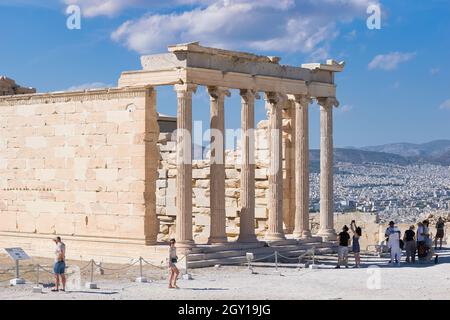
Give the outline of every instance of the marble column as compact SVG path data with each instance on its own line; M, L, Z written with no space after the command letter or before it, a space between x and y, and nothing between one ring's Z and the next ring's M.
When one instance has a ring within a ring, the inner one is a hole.
M240 216L240 233L237 242L247 243L256 242L257 238L255 232L255 143L254 120L254 108L255 98L258 98L257 93L251 90L240 90L242 107L241 112L242 131L241 142L241 175L240 196L241 203Z
M336 233L334 229L334 203L333 180L333 107L338 105L336 98L318 98L317 100L320 107L320 227L318 235L323 237L324 240L336 240Z
M225 135L224 128L224 100L225 96L230 96L230 92L224 88L218 87L208 87L208 92L210 96L210 119L211 141L210 164L210 235L208 241L209 244L218 244L227 242L226 227L225 200L225 155L224 139Z
M308 111L311 99L303 95L297 95L290 97L294 104L295 116L295 228L293 234L296 239L312 237L311 236L309 221L309 195L310 191L309 178L309 134Z
M184 84L182 85L175 85L175 90L177 94L177 99L178 103L177 110L177 150L176 154L177 176L176 207L177 207L176 218L176 238L178 247L191 247L194 245L193 236L192 201L192 93L196 91L196 85Z
M282 97L277 93L270 92L265 95L266 104L269 114L269 144L270 154L269 177L269 209L268 230L265 237L266 240L284 240L285 238L283 227L283 208L282 204L283 200L283 179L282 156Z

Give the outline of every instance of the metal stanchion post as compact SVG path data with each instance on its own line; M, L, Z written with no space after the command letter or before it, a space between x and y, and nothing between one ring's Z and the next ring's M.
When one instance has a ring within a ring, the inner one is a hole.
M246 255L247 260L248 264L248 272L249 270L250 274L254 274L253 268L251 264L251 262L254 258L254 257L253 253L247 252Z
M17 278L10 280L10 285L14 285L25 284L25 280L21 278L20 277L19 264L19 260L15 260L15 269L16 277Z
M312 250L312 264L310 265L309 266L310 269L317 269L319 268L318 265L315 264L315 247L314 247L310 250Z
M188 262L189 250L186 250L185 255L185 272L182 276L183 279L186 280L193 280L192 276L188 271Z
M96 283L94 283L94 265L95 263L93 259L91 259L91 267L90 282L86 282L85 287L88 289L96 289L98 288Z
M42 293L42 289L39 284L39 277L40 265L38 264L36 268L36 285L33 287L32 292L35 293Z
M275 251L275 272L279 272L278 269L278 253L279 252Z
M143 276L143 258L141 257L139 257L139 264L140 270L140 274L138 278L136 278L136 282L143 283L144 283L148 282L146 278L144 277Z

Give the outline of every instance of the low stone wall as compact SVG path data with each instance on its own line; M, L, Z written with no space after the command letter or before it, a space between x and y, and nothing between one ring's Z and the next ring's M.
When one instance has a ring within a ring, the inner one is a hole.
M362 236L360 240L361 250L374 250L373 245L379 244L385 240L384 234L387 227L388 227L388 223L380 223L377 213L350 212L352 213L334 214L334 228L339 234L345 224L350 228L351 221L355 220L356 224L362 228ZM319 214L313 214L311 217L312 232L316 234L319 224ZM404 231L408 230L411 224L400 223L396 225L401 231L403 236ZM427 217L430 221L430 233L435 234L436 219L431 219ZM446 223L445 239L447 244L449 242L450 228L450 223ZM448 214L442 212L442 217L448 222ZM417 230L417 224L415 226Z

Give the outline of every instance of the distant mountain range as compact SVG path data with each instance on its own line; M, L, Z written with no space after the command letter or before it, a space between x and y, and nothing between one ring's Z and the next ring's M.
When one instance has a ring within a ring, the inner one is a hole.
M371 146L359 148L352 147L342 148L336 148L334 151L335 162L345 162L358 164L369 163L383 163L399 165L418 164L422 164L429 163L439 165L450 166L450 140L437 140L430 142L421 144L403 143L397 143L375 146ZM312 166L316 168L315 162L320 160L320 150L311 150L310 155Z
M370 163L389 164L402 166L414 164L424 164L428 163L437 165L450 166L450 140L437 140L430 142L421 144L405 143L397 143L374 146L370 146L358 148L354 147L334 148L334 161L358 164ZM310 152L311 172L318 172L320 163L320 150L313 148ZM204 146L194 145L193 150L193 155L194 159L202 159L202 155L205 150Z
M382 152L386 153L395 154L403 157L414 163L432 163L442 165L450 165L450 140L436 140L430 142L421 144L403 143L398 143L376 146L360 148L361 150L368 151Z

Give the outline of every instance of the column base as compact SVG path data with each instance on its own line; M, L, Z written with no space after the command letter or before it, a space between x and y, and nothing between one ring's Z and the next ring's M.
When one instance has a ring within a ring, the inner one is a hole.
M178 240L180 241L176 241L176 247L179 248L191 248L195 246L195 242L192 240Z
M286 240L284 233L267 233L264 238L264 240L269 241L275 241L282 240Z
M294 231L293 233L293 237L296 239L308 239L312 237L312 235L310 230L303 230L301 231Z
M253 243L258 242L258 240L255 234L249 235L241 235L241 233L236 241L236 242L243 243Z
M211 245L212 244L218 244L216 245L227 244L228 242L228 241L227 237L212 237L214 238L209 238L207 243Z
M158 243L156 240L152 239L145 239L145 245L148 246L157 245Z
M319 230L318 234L317 232L317 236L318 236L322 237L323 241L333 241L337 239L337 235L334 229L321 229L323 230Z

